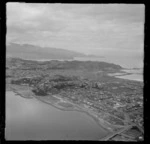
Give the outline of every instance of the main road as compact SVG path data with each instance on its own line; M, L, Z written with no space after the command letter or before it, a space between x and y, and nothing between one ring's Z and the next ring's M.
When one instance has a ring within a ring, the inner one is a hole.
M127 130L133 127L134 126L136 125L130 125L128 126L127 126L124 128L116 132L112 133L101 139L99 140L102 141L106 141L118 134L119 134L125 131L126 130Z

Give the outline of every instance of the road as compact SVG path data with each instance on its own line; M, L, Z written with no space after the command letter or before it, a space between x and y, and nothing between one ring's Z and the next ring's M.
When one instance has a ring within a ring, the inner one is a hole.
M118 131L106 136L107 137L105 137L99 140L101 140L106 141L118 134L119 134L125 131L126 130L127 130L133 127L134 126L136 125L130 125Z

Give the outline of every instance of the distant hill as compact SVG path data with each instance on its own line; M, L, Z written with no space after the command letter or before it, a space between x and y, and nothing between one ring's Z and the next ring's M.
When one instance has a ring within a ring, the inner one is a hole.
M22 44L24 45L12 43L11 44L6 46L6 56L11 57L19 57L25 59L32 59L36 60L41 59L73 59L75 57L82 57L87 56L81 53L68 50L61 49L48 47L43 47L26 44Z
M44 47L36 46L28 44L20 44L12 43L6 46L6 56L9 57L16 57L26 59L36 60L45 59L72 59L76 57L92 57L90 56L94 57L94 55L86 55L78 52L62 49L48 47ZM95 57L97 57L96 55Z

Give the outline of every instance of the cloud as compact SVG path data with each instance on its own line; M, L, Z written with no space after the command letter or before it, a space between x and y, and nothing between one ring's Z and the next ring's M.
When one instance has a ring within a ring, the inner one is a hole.
M46 46L63 48L66 49L70 49L82 52L93 52L98 50L100 51L104 49L118 51L122 52L127 51L131 52L135 51L140 48L143 42L144 34L144 5L138 4L135 5L131 4L96 4L81 4L46 4L12 3L7 3L7 42L28 43Z

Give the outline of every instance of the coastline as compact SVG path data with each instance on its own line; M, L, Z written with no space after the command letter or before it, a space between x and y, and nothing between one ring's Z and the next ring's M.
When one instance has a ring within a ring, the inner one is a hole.
M132 75L128 75L118 76L113 76L116 78L127 80L135 81L140 82L144 83L143 82L143 80L139 78L132 78L136 75L132 74L134 75L130 74Z
M73 109L62 108L58 107L58 104L52 104L43 100L38 98L39 97L34 96L36 97L33 96L34 98L40 101L50 105L60 110L65 111L77 111L82 113L86 113L86 114L94 119L99 126L109 133L110 133L110 129L109 131L106 127L103 127L105 126L101 124L99 119L98 119L89 112L85 110L82 110L84 109L76 105ZM73 105L75 105L74 103ZM79 109L76 109L77 108Z
M113 132L111 131L110 130L106 128L105 124L101 122L101 120L97 118L89 112L85 110L82 110L84 109L74 104L72 104L76 106L71 109L66 108L62 108L58 107L58 106L57 102L56 104L53 104L49 102L47 102L41 99L36 96L31 95L33 96L29 98L28 98L24 96L23 97L20 93L19 95L16 90L6 90L6 94L8 92L14 92L16 96L21 96L23 98L31 99L35 98L37 100L41 102L52 106L62 111L76 111L82 113L84 113L91 117L98 125L98 126L104 130L107 134L102 137L103 138L97 139L100 140L107 136L108 135L109 135Z
M136 81L139 82L143 82L143 75L142 74L144 73L135 72L131 70L127 70L123 69L124 70L120 70L122 71L118 73L109 73L106 75L110 76L121 79L126 80Z

